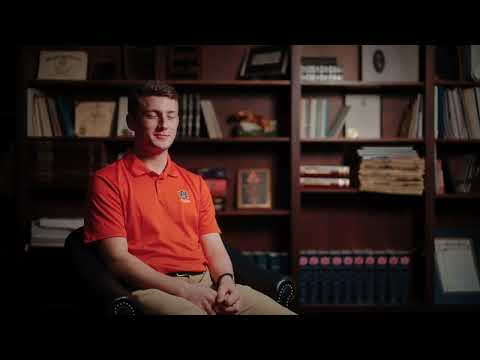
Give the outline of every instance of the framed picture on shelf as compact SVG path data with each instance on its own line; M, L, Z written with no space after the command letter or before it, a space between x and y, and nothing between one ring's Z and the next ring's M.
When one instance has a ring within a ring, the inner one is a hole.
M272 209L271 194L271 170L266 168L258 168L256 169L239 169L237 183L237 207L240 209Z
M241 70L241 78L252 80L259 79L283 79L287 78L288 70L289 56L288 47L282 46L258 46L250 49L246 58L245 68Z
M88 54L84 51L59 51L41 50L39 53L38 70L37 79L42 80L87 80L88 68Z

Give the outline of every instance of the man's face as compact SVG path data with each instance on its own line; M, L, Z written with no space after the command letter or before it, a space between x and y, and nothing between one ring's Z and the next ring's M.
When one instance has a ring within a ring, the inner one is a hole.
M177 129L179 124L178 105L177 101L166 97L152 96L141 98L141 105L135 123L135 130L136 143L140 142L144 146L146 150L157 152L162 152L168 149L172 144L176 136Z

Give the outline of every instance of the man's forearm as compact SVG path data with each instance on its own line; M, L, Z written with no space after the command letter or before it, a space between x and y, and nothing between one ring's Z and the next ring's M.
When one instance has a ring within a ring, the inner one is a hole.
M109 265L113 272L122 279L131 285L143 289L157 289L179 297L185 298L188 285L186 282L180 280L158 272L153 269L131 254L126 254L125 256L110 261Z
M206 256L208 261L208 265L210 273L214 282L217 282L218 278L225 273L229 273L233 274L233 268L231 260L219 236L215 234L204 237L204 248Z

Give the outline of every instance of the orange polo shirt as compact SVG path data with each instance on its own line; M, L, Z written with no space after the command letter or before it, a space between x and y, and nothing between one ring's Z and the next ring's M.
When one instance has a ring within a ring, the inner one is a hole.
M212 233L221 233L215 218L215 210L209 189L202 177L192 173L177 165L168 157L166 168L160 175L150 170L132 152L128 152L123 158L96 172L92 179L90 188L87 215L85 219L85 242L87 243L112 237L123 237L127 239L129 252L156 270L163 273L185 271L192 272L203 271L208 264L201 244L201 236Z

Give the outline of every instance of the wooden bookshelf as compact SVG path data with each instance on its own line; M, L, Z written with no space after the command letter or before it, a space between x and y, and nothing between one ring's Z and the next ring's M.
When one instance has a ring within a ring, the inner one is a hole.
M454 194L445 194L437 195L435 196L435 200L442 201L467 201L471 200L472 201L476 201L480 200L480 194L478 193L456 193Z
M413 279L416 285L413 290L414 301L402 306L306 306L299 309L306 313L319 313L327 311L394 311L433 306L434 233L437 228L454 225L463 226L465 207L474 208L479 204L480 196L457 194L436 195L434 165L437 154L461 153L477 149L480 139L458 140L434 139L435 86L466 88L480 86L479 81L438 80L435 69L435 45L421 46L420 79L414 82L360 82L360 45L290 45L290 75L288 80L236 80L241 56L250 45L202 45L206 60L199 80L169 80L166 75L162 48L157 51L155 78L173 85L180 91L197 92L213 100L225 139L191 138L178 137L172 148L173 158L188 167L225 167L229 174L229 200L225 211L218 212L218 218L232 244L243 250L278 250L290 252L291 275L297 282L299 274L298 256L304 249L373 248L415 249L416 253ZM299 168L304 164L350 165L353 172L358 164L355 151L362 146L413 146L425 160L425 192L420 196L411 196L365 193L358 191L356 182L351 189L320 189L301 186ZM17 141L18 146L16 184L19 195L16 199L15 213L21 225L36 216L56 216L79 213L84 200L80 190L68 195L68 184L63 188L45 186L41 196L32 192L28 179L30 150L39 143L50 142L55 145L70 144L79 148L86 143L106 147L113 155L132 143L132 138L90 138L46 137L26 138L26 100L23 92L18 94ZM381 113L382 139L354 139L336 138L300 140L300 103L302 96L328 97L337 107L341 104L345 94L379 94L382 102ZM36 58L40 46L23 47L19 61L19 89L33 87L54 95L64 93L74 96L116 97L142 82L137 80L111 80L55 81L35 80ZM267 167L272 169L272 210L236 210L236 173L239 168ZM279 131L277 137L248 138L230 137L231 124L227 121L230 115L239 110L254 110L277 120ZM345 81L313 82L300 81L301 56L332 56L345 67ZM424 97L424 126L422 139L396 137L403 111L411 98L419 93ZM18 258L25 258L24 246L29 240L19 225L15 239ZM480 222L477 212L467 217L469 221ZM327 234L317 238L311 234ZM72 162L81 155L75 154Z

